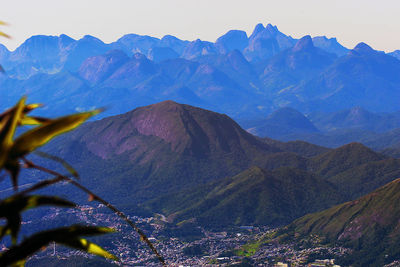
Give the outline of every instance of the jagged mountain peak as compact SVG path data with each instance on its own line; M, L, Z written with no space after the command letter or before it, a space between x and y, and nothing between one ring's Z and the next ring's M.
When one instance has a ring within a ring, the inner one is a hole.
M305 35L307 36L302 37L296 44L293 48L292 50L295 52L299 51L303 51L308 50L308 51L314 48L315 48L311 37L310 35Z
M270 33L274 35L275 34L279 32L279 31L276 25L268 24L267 25L265 28L266 30L270 32Z
M248 45L248 37L246 32L238 30L230 30L225 34L218 38L215 43L216 46L221 53L227 53L233 50L237 49L241 51Z
M88 81L93 84L95 84L102 81L108 77L118 68L130 60L130 59L123 51L119 50L111 50L103 55L90 57L85 60L82 64L78 72L80 76Z
M251 39L255 37L258 34L265 29L265 28L262 23L258 23L255 27L250 37Z
M249 38L251 40L252 40L256 38L273 38L278 36L279 35L284 35L278 30L277 26L275 26L271 24L269 24L265 27L260 23L261 24L257 24L252 34Z
M353 51L355 51L361 54L368 54L376 52L374 49L367 44L363 42L362 42L358 44L354 47Z

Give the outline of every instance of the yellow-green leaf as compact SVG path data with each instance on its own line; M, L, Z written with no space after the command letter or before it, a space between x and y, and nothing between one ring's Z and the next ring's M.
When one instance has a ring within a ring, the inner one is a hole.
M9 38L10 40L11 36L9 36L9 35L5 33L0 31L0 36L2 36L6 38Z
M37 107L41 107L44 105L39 103L34 103L32 104L27 104L24 109L24 113L27 113L33 110L34 109L39 108Z
M21 120L19 124L22 125L39 125L50 122L51 120L49 119L40 117L24 116Z
M7 198L0 202L0 218L7 218L11 214L15 214L20 213L29 209L39 207L37 206L51 205L63 207L75 207L75 204L67 200L54 196L30 195L17 195Z
M71 115L52 120L51 121L40 126L34 128L28 131L17 138L14 143L10 151L10 157L17 158L23 156L31 152L37 148L45 144L53 138L58 135L74 129L85 121L92 116L99 113L99 110L95 110L95 111Z
M24 96L13 109L8 112L6 116L1 120L0 131L0 169L3 167L8 157L8 152L13 143L13 138L18 124L22 116L25 105L26 98Z
M11 247L0 254L0 266L8 266L25 259L51 242L54 242L74 247L78 246L80 249L85 248L85 250L90 249L94 253L98 253L102 256L105 256L116 260L115 256L106 254L95 246L90 246L89 242L81 242L81 236L88 236L105 234L114 231L113 229L102 227L73 225L75 226L66 227L44 231L35 234L25 239L20 243Z
M7 115L5 119L4 117L4 123L0 129L0 137L1 145L2 145L4 144L8 146L12 143L12 140L16 130L16 128L20 119L21 119L23 110L24 110L26 98L24 96L13 109ZM0 147L0 148L1 150L2 146Z
M110 253L98 245L87 240L82 238L77 238L75 239L67 240L59 242L70 247L85 251L85 252L96 255L115 260L119 259L114 255Z
M24 267L26 262L25 258L24 260L21 260L16 262L11 265L13 267Z

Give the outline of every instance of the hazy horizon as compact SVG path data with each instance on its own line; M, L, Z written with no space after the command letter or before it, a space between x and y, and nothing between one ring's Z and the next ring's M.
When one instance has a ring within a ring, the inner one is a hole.
M269 23L277 26L280 31L295 38L300 38L305 35L318 36L336 37L340 43L348 48L352 48L360 42L365 42L377 50L383 50L388 52L400 49L400 25L397 18L397 10L400 10L400 1L386 0L379 3L372 0L357 0L349 1L339 0L328 2L314 0L296 1L273 1L251 0L247 2L227 0L210 1L186 0L151 0L147 1L127 0L108 1L102 0L89 0L81 1L73 0L65 2L46 0L31 1L27 0L14 1L5 0L0 11L0 19L8 22L10 26L0 28L14 37L12 40L1 39L0 42L13 50L31 36L40 34L47 35L55 35L66 34L75 39L79 39L87 34L97 37L107 43L115 41L125 34L133 33L143 35L148 35L160 38L165 35L170 34L185 40L194 40L198 38L213 42L220 36L233 29L244 30L249 36L257 23L261 23L265 25Z

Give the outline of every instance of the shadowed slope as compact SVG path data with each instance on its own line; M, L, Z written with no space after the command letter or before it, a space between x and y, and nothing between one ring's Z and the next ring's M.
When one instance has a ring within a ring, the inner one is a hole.
M400 240L400 205L398 205L400 198L400 178L382 187L372 193L353 201L342 204L321 212L307 215L295 221L289 228L302 235L317 234L327 237L330 242L335 243L342 243L355 249L355 252L350 257L348 264L351 263L356 266L372 266L370 265L382 266L384 263L394 261L400 254L400 250L398 244Z

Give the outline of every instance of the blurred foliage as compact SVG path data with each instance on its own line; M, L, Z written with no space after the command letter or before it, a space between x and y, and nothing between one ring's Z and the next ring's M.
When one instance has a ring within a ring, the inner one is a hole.
M0 36L3 37L7 38L11 38L10 36L2 31L0 31ZM3 21L0 21L0 26L7 25L7 23ZM4 72L4 70L2 66L0 64L0 73Z
M0 36L8 38L11 38L9 35L1 31L0 32ZM3 21L0 21L0 25L7 25L7 23Z
M9 174L15 193L11 196L0 201L0 216L5 222L0 228L0 239L11 235L12 245L0 254L0 266L23 266L27 258L50 243L54 242L117 261L116 257L97 245L81 237L90 236L114 232L113 229L104 227L75 225L36 233L20 242L19 235L22 223L22 213L30 209L34 209L43 206L54 206L70 208L77 207L73 202L54 196L33 195L32 192L51 185L59 181L68 181L68 177L36 165L25 157L58 135L74 129L93 115L97 114L99 110L52 119L42 118L28 115L33 110L42 105L36 104L26 104L26 98L22 98L15 106L0 114L0 170ZM18 192L18 179L21 168L34 168L55 175L54 179L40 181L29 188ZM17 128L28 124L33 127L16 137ZM76 171L72 167L65 163L72 177L77 177Z

